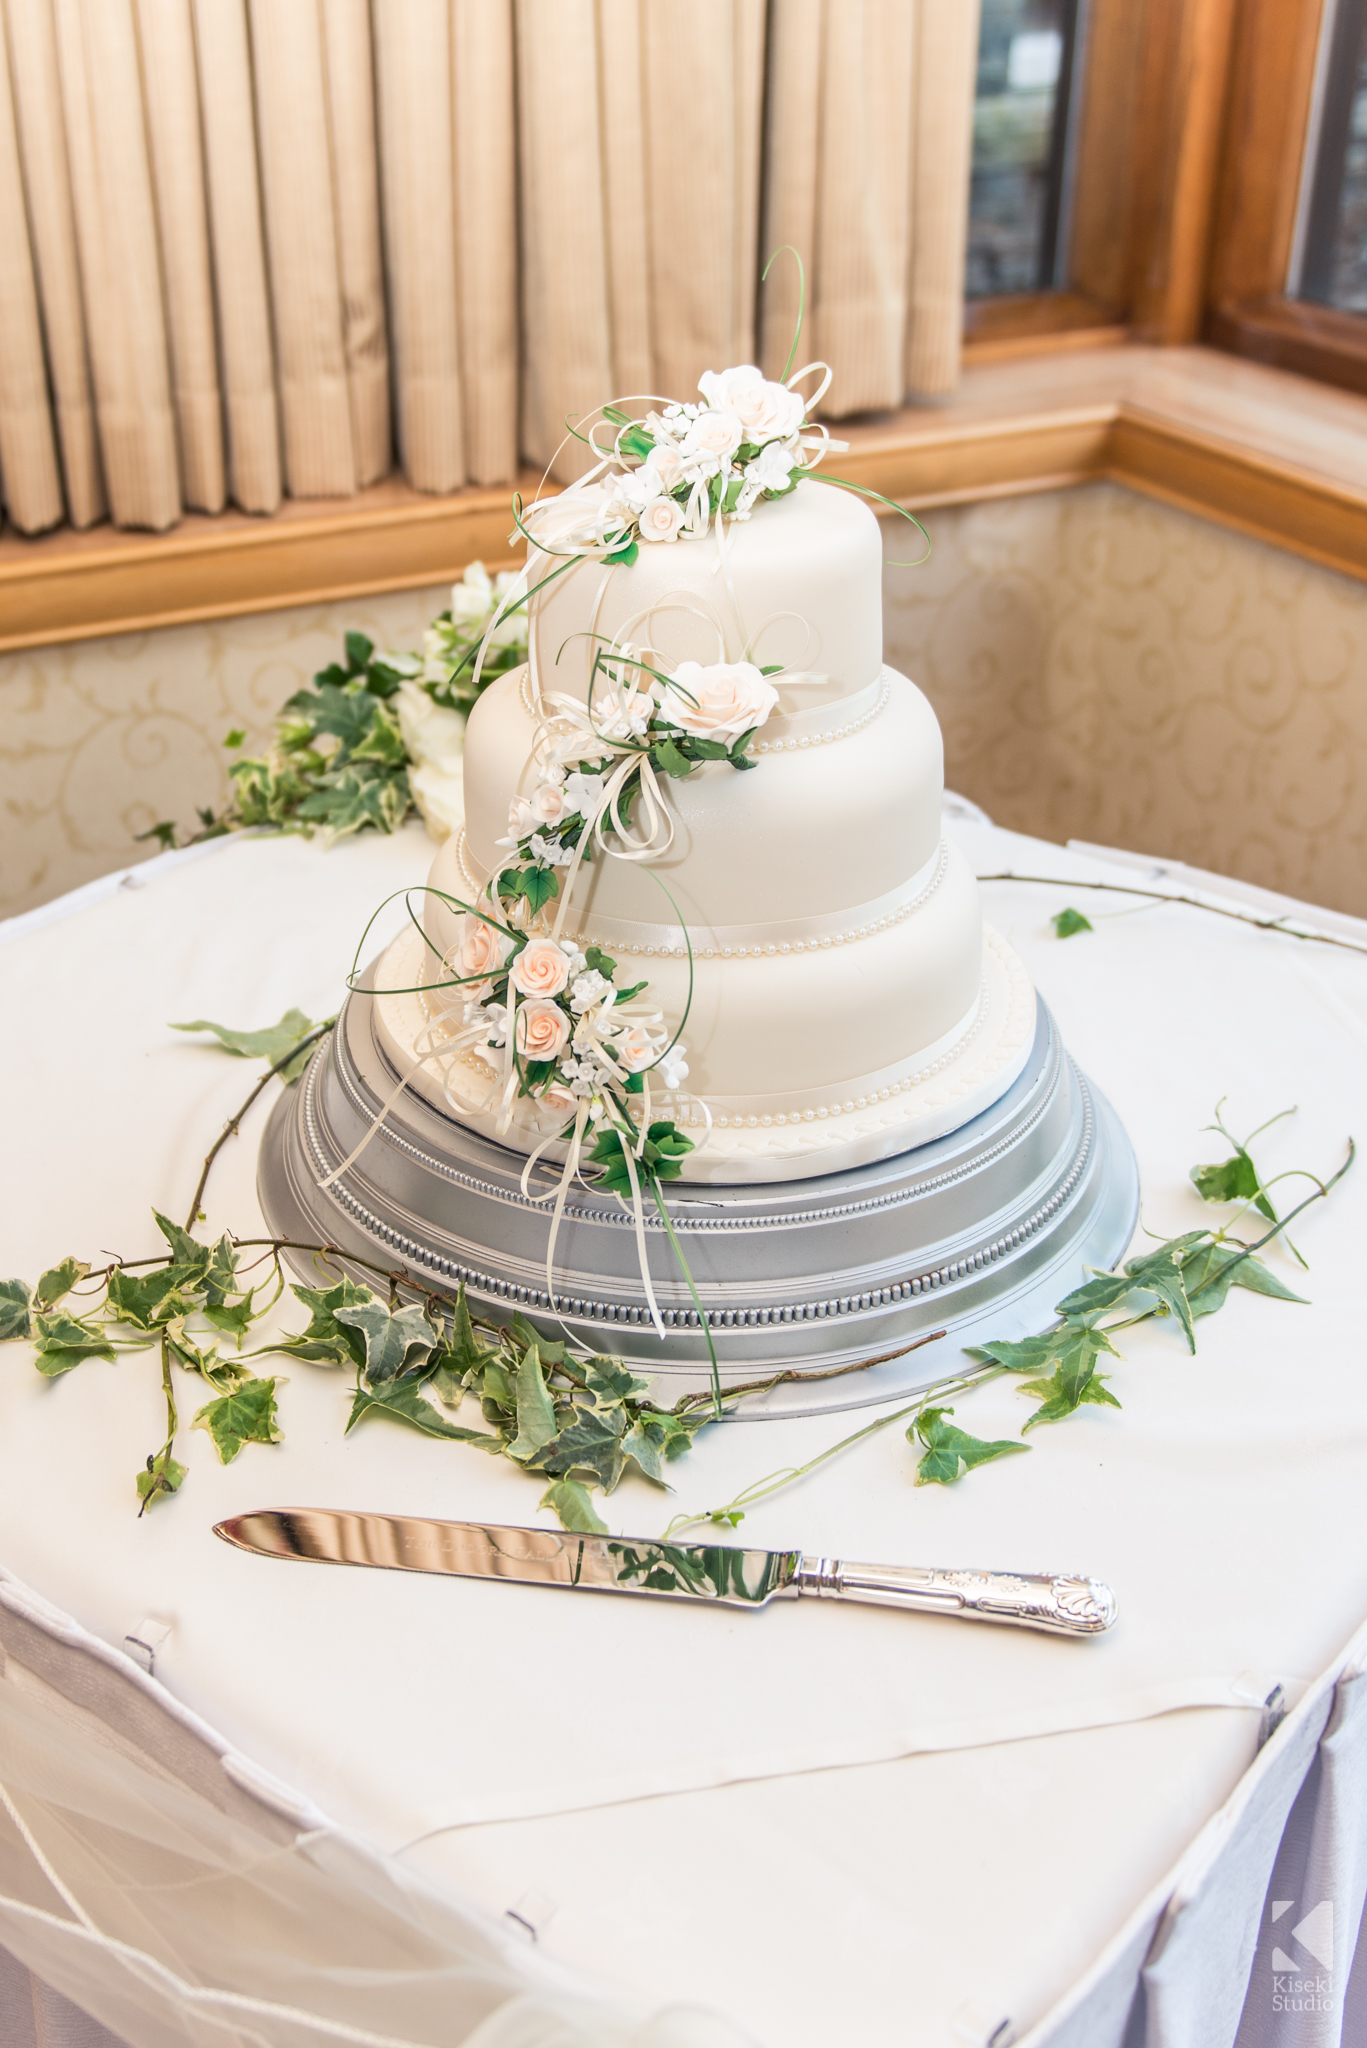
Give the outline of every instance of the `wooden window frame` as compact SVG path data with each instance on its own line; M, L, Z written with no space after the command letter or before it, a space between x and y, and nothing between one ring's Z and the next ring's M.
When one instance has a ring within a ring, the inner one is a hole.
M1311 114L1324 0L1242 0L1230 82L1222 172L1213 221L1213 249L1205 339L1231 352L1360 393L1367 393L1367 317L1286 296L1285 283L1290 263Z

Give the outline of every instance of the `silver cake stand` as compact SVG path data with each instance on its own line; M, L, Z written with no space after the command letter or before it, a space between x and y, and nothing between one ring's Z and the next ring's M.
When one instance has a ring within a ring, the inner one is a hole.
M946 1339L860 1373L823 1381L789 1382L743 1404L745 1419L836 1410L887 1400L957 1370L963 1345L1042 1330L1088 1266L1111 1267L1128 1246L1138 1211L1138 1176L1132 1150L1116 1115L1069 1059L1043 1002L1030 1055L1019 1078L995 1105L950 1134L880 1163L796 1181L750 1185L672 1184L666 1192L672 1219L713 1333L725 1385L790 1368L807 1371L877 1358L938 1329ZM325 1190L319 1185L358 1142L399 1080L372 1035L372 1000L355 994L297 1086L281 1094L262 1142L257 1187L271 1234L399 1271L404 1295L453 1296L463 1282L473 1311L506 1321L515 1309L541 1331L654 1373L661 1403L710 1383L701 1323L657 1215L646 1214L649 1269L669 1336L660 1341L646 1307L632 1218L615 1197L572 1191L556 1243L552 1303L545 1266L551 1206L520 1193L523 1156L479 1136L407 1090L350 1170ZM319 1285L319 1269L306 1251L287 1255L299 1276ZM538 1167L528 1185L544 1196L559 1176Z

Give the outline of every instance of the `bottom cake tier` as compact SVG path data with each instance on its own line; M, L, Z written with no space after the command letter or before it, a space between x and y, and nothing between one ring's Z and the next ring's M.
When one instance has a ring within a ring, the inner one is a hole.
M931 1141L853 1167L775 1183L670 1186L667 1205L720 1357L724 1385L790 1369L800 1374L877 1360L940 1329L947 1339L845 1377L791 1380L745 1406L743 1416L813 1412L884 1401L953 1370L961 1345L1038 1330L1090 1266L1111 1267L1127 1247L1138 1211L1138 1181L1132 1151L1115 1115L1068 1058L1048 1009L1041 1003L1017 1078L987 1107ZM658 1376L658 1399L669 1400L708 1383L707 1347L699 1317L658 1215L643 1219L648 1268L667 1332L661 1340L649 1318L633 1216L615 1197L574 1187L565 1206L548 1272L555 1167L539 1163L524 1180L525 1156L493 1141L427 1097L405 1088L347 1172L323 1187L374 1122L400 1077L383 1044L376 999L355 995L299 1085L282 1094L264 1137L257 1184L269 1227L278 1237L402 1269L414 1295L453 1296L463 1284L474 1312L504 1320L515 1308L539 1329ZM318 1284L312 1255L293 1254L299 1272Z
M983 927L981 983L972 1006L943 1037L885 1069L810 1088L769 1110L708 1092L711 1132L694 1097L653 1093L652 1114L673 1117L699 1147L681 1162L684 1181L717 1184L779 1182L838 1172L918 1147L974 1118L1008 1090L1028 1057L1035 1027L1035 995L1029 976L1011 946L989 927ZM473 1051L414 1063L432 1042L434 1012L415 987L431 959L418 932L401 934L377 963L372 981L379 990L403 991L372 996L374 1039L395 1075L410 1073L409 1091L478 1134L528 1153L541 1149L552 1163L566 1156L555 1135L565 1122L563 1110L550 1116L531 1101L518 1102L506 1132L485 1104L492 1090L491 1067ZM818 1041L810 1049L810 1063L819 1073L822 1049Z

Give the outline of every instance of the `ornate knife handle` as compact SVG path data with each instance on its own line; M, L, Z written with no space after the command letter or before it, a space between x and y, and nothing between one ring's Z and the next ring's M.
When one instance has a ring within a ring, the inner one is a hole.
M819 1557L803 1557L792 1582L798 1594L837 1598L1030 1628L1067 1636L1087 1636L1101 1633L1114 1623L1118 1607L1113 1590L1102 1581L1077 1576L1015 1573L869 1565Z

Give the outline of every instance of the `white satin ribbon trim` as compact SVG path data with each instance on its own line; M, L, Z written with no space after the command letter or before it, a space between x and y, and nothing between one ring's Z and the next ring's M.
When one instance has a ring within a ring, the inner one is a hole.
M757 730L756 739L772 740L804 736L837 725L849 724L875 708L885 688L889 672L884 666L872 682L851 694L834 697L817 706L790 712L776 712ZM823 686L839 680L827 674L804 671L794 674L782 674L770 678L780 693L791 687Z
M823 950L855 943L862 937L872 937L900 922L930 901L941 885L948 868L948 846L942 839L933 855L906 883L870 902L830 916L711 926L691 918L686 922L694 960L722 957L755 959L782 956L782 947ZM592 916L592 929L561 933L582 947L591 944L637 956L687 957L680 925Z

